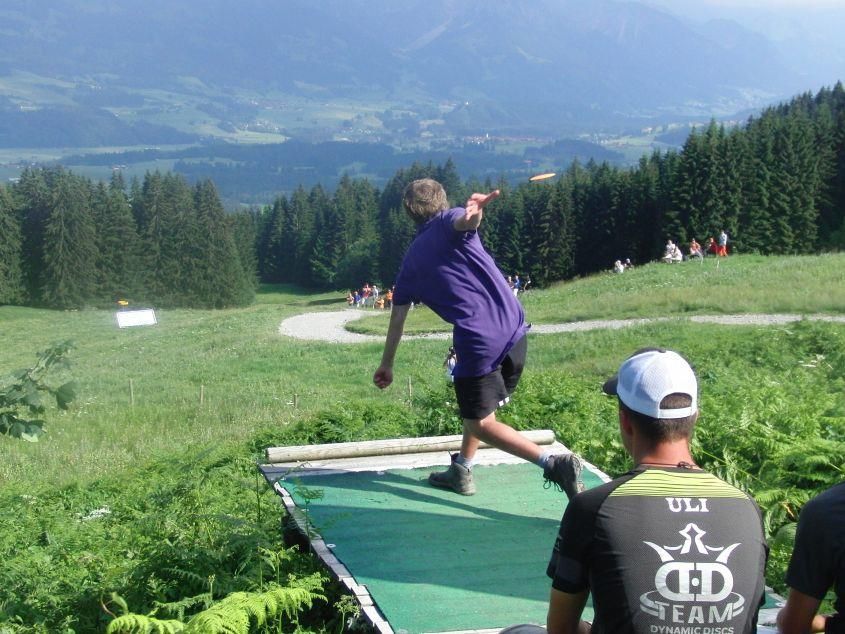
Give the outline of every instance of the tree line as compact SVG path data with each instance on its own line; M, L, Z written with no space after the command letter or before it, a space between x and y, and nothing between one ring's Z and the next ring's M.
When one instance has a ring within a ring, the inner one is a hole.
M415 178L432 177L442 182L453 204L461 205L471 192L499 188L503 195L490 207L480 230L485 243L505 273L529 273L535 283L544 284L609 268L616 258L644 262L659 258L667 239L683 244L695 238L701 242L724 229L730 236L734 253L797 254L845 247L845 90L840 82L833 88L804 94L749 119L745 125L727 129L715 122L691 133L680 151L655 152L631 168L617 168L606 162L572 163L554 183L523 183L513 188L508 182L461 182L451 159L442 165L418 164L398 171L380 192L365 180L342 179L332 196L320 187L298 189L289 197L280 197L257 217L259 270L262 280L326 288L353 288L368 280L390 284L415 230L400 207L403 187Z
M750 118L744 125L728 129L714 122L690 135L680 151L655 152L628 169L595 162L573 162L556 180L513 186L505 181L462 181L451 158L441 165L416 163L396 172L381 190L367 180L343 177L332 193L320 186L302 187L260 209L225 215L212 182L204 180L191 188L180 175L154 173L126 188L119 174L106 186L59 169L28 169L12 187L0 188L0 302L66 307L107 302L125 296L165 306L223 307L248 303L253 297L256 281L294 283L308 288L339 289L359 287L363 282L392 283L415 229L400 206L403 189L409 181L427 176L441 181L454 204L462 204L471 192L499 188L503 195L490 206L480 232L485 243L505 273L529 274L540 285L609 268L616 258L642 262L658 259L668 238L680 244L728 231L734 253L799 254L845 247L845 90L839 82L832 88L802 95Z
M182 178L172 174L148 173L141 183L134 179L128 192L120 173L115 173L109 184L97 183L59 168L25 170L16 184L0 190L0 303L40 306L68 309L92 305L112 305L119 299L158 306L224 307L251 303L256 288L253 217L247 214L227 215L210 180L191 186Z

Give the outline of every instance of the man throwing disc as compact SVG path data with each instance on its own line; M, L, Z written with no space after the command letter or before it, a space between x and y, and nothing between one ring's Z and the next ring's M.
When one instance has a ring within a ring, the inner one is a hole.
M403 333L404 325L411 302L423 302L444 320L453 325L453 341L458 360L453 373L456 398L463 421L463 436L460 452L452 456L452 463L446 471L429 475L429 482L434 486L451 489L460 494L471 495L476 491L472 473L473 460L481 441L540 466L547 481L557 485L570 497L584 488L580 480L581 464L575 454L552 455L496 418L496 410L507 404L519 381L526 359L528 326L525 322L523 310L491 256L484 248L477 233L485 207L499 196L498 190L486 194L474 193L463 207L448 209L446 193L441 184L431 178L411 182L404 191L403 205L419 229L404 258L397 279L388 331L381 363L373 377L374 384L383 389L392 384L394 358Z

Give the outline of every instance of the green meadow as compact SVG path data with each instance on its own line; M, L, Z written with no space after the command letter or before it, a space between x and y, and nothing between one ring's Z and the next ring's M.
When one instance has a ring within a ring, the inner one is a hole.
M185 620L237 591L268 593L268 578L281 586L311 583L313 597L268 625L254 624L253 631L340 631L350 606L312 559L282 545L278 500L256 476L255 464L266 446L454 433L461 428L441 366L448 344L442 340L407 340L398 349L395 385L381 392L370 383L381 354L381 343L337 344L291 340L277 332L282 319L300 313L345 309L344 293L310 293L291 287L263 287L252 307L228 310L162 310L155 326L118 330L111 311L89 310L66 312L0 306L0 377L35 363L37 353L56 341L72 340L71 367L56 374L56 383L72 378L79 383L78 396L67 411L49 410L45 415L47 434L36 444L0 436L0 632L99 632L124 611L158 619ZM629 352L648 344L674 348L689 358L700 376L702 414L693 451L699 463L754 494L763 509L772 547L767 581L780 590L797 514L808 497L844 478L845 443L845 324L803 321L781 326L722 326L672 320L621 329L530 336L528 367L518 393L501 417L518 428L553 428L560 440L612 475L631 467L616 437L615 403L600 394L599 386ZM731 257L725 260L636 267L622 275L603 274L529 292L522 297L529 322L554 323L590 319L749 313L845 314L844 255L812 257ZM423 308L410 313L408 332L442 330L435 315ZM386 313L354 323L355 330L384 333Z
M709 258L670 265L653 263L629 269L621 275L610 272L556 284L546 290L532 290L520 296L529 322L547 324L598 319L623 319L759 313L820 314L841 314L845 308L845 253L817 256L774 257L754 255L732 256L726 259ZM446 331L449 327L429 311L411 312L405 332L414 333ZM348 326L351 331L370 334L386 334L387 319L355 322Z

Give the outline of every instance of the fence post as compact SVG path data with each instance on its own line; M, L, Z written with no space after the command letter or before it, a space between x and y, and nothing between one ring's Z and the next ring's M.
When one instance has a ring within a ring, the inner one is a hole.
M201 384L200 389L200 405L203 405L204 403L204 384Z
M408 377L408 398L409 406L412 406L413 389L412 388L412 381L411 377Z
M134 407L135 402L134 393L134 388L133 379L129 378L129 387L130 405Z

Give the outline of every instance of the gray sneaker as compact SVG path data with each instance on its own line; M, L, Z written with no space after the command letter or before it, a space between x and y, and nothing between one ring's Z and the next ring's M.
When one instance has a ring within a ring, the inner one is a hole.
M553 485L564 492L569 499L584 490L584 486L581 477L582 465L580 459L573 453L569 453L550 456L546 467L543 474L546 481L545 486L548 487Z
M471 469L455 462L456 454L452 455L452 462L447 471L431 473L428 480L431 485L438 487L451 489L459 494L468 496L475 494L476 490Z

